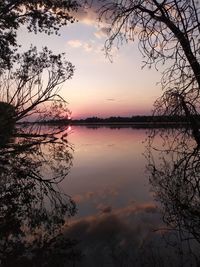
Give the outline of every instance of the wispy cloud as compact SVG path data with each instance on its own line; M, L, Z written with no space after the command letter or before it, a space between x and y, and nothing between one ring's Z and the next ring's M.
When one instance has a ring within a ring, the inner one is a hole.
M115 101L115 99L113 98L109 98L105 100L109 101Z
M84 50L86 52L102 53L103 48L101 44L97 43L93 40L91 40L87 42L76 39L74 40L69 40L67 43L69 46L75 49L80 49L80 48Z
M98 39L102 39L103 38L108 37L108 36L110 32L110 28L108 27L102 27L98 29L99 30L94 33L94 34Z
M82 42L79 40L70 40L69 42L68 40L68 45L69 45L74 48L78 48L82 46Z
M85 42L77 39L75 40L70 40L66 43L73 48L81 48L86 51L88 52L92 50L93 48L92 41L90 42Z
M102 3L101 2L97 0L85 1L85 2L81 0L77 0L79 3L80 1L80 6L77 11L78 12L73 12L73 15L80 21L78 22L84 23L88 25L91 25L98 21L98 11L101 7Z
M78 22L86 25L95 27L97 29L94 33L94 36L99 39L105 38L109 36L108 35L111 29L109 24L107 24L106 20L102 17L100 20L99 15L99 10L100 10L102 6L102 2L97 0L95 0L87 1L87 4L84 4L82 0L77 0L80 1L80 6L77 11L78 12L73 12L74 17L78 20ZM105 5L105 0L104 3Z

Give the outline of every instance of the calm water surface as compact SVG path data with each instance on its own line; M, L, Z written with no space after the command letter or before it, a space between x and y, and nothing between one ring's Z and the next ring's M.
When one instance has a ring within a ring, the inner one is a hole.
M144 155L145 146L144 142L147 135L146 130L142 130L127 128L116 129L104 128L93 129L82 126L73 126L70 131L68 141L73 144L74 152L73 166L64 184L65 192L69 193L77 203L79 211L76 217L90 216L102 212L116 211L116 210L139 205L153 205L153 201L148 182L148 176L145 172L146 161Z
M147 136L146 130L133 129L129 128L112 129L103 127L94 129L83 126L71 128L68 141L73 144L74 150L73 166L69 174L63 183L64 191L71 195L77 204L78 212L69 222L66 228L66 234L71 238L80 240L80 247L84 256L79 266L120 266L137 266L132 263L137 259L139 267L145 263L140 254L149 253L149 249L143 249L143 244L147 242L149 247L152 242L157 243L159 238L155 236L155 230L159 228L161 224L161 217L158 211L152 195L148 181L148 176L145 170L146 160L143 154L145 150L145 146L144 142ZM148 266L152 266L148 260Z
M169 267L183 267L200 266L200 257L199 196L200 188L199 183L200 177L199 173L200 149L196 145L191 134L184 129L158 129L158 133L148 148L146 140L149 133L145 129L99 127L73 126L68 128L67 132L58 133L60 126L54 127L44 126L42 134L36 143L36 136L28 133L27 138L19 138L18 145L11 143L8 149L1 149L1 174L0 199L1 216L0 266L61 266L94 267L99 266L122 267ZM56 134L43 139L44 133L52 133ZM43 254L43 258L38 257L39 253ZM28 139L33 135L33 140Z

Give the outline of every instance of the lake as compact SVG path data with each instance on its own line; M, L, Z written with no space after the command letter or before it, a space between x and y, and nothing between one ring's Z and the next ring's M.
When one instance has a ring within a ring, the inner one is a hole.
M152 191L152 185L149 184L149 178L150 174L146 168L148 164L146 157L146 151L148 131L144 129L99 127L73 126L68 129L69 132L68 141L73 144L73 165L69 174L62 185L63 190L72 196L77 205L78 211L76 215L68 222L65 230L67 237L80 240L80 248L84 256L81 262L76 266L169 266L169 259L171 262L171 266L188 266L197 263L189 255L187 246L180 241L179 234L174 232L169 234L167 228L162 219L163 214L159 211L160 203L154 200L154 195ZM158 137L155 141L157 146L161 147L162 138ZM167 238L176 243L176 247L166 243Z
M137 129L130 126L105 126L97 127L93 125L71 126L64 130L59 125L53 127L32 124L21 128L21 132L17 132L17 137L10 139L10 143L1 148L0 159L0 227L1 231L0 250L0 260L3 266L64 266L91 267L95 266L126 267L132 266L136 267L147 266L178 267L199 266L200 258L199 248L200 238L200 213L199 209L200 199L200 150L193 139L191 131L185 128L175 129L157 129L157 134L148 139L150 134L155 133L152 129Z
M114 210L123 208L134 204L139 205L152 204L152 198L148 184L148 178L145 174L145 166L146 162L143 154L145 149L144 144L146 134L146 130L136 130L127 128L117 129L103 128L94 129L81 126L73 126L70 131L68 141L73 144L74 150L73 157L73 166L64 184L64 190L70 194L77 204L79 211L77 216L80 217L97 214L104 209Z

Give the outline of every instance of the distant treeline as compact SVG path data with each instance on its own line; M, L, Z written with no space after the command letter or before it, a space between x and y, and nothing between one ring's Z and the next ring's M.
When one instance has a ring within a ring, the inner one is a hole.
M52 124L110 124L115 123L115 124L119 123L120 124L134 124L141 123L148 124L152 123L155 124L159 123L166 124L174 124L178 123L183 124L188 123L188 121L187 117L183 116L141 116L137 115L139 116L125 117L119 117L121 116L114 117L114 116L106 118L92 117L91 117L84 119L80 119L72 120L74 119L69 119L51 120L45 121L45 123ZM199 121L200 121L200 116L196 116L195 119Z
M73 122L82 123L150 123L154 122L158 123L169 122L187 122L187 118L183 116L141 116L137 115L139 116L125 117L119 117L121 116L105 118L91 117L84 119L77 120L73 120Z

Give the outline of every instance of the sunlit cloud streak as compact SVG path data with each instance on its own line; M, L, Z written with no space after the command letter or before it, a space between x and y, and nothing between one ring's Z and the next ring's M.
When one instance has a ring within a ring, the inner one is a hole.
M110 29L109 27L103 27L101 28L94 33L95 36L99 39L107 37L109 35Z
M103 3L101 1L95 0L97 1L90 0L88 1L78 0L79 4L80 2L80 6L75 14L74 12L73 14L78 21L80 23L85 24L91 26L93 26L97 28L97 30L94 34L96 38L100 39L104 38L108 36L110 31L111 30L110 25L107 24L105 19L103 19L103 16L100 20L99 16L99 12L102 7L102 4L105 4L105 0Z
M105 100L109 101L115 101L115 99L113 98L109 98Z

